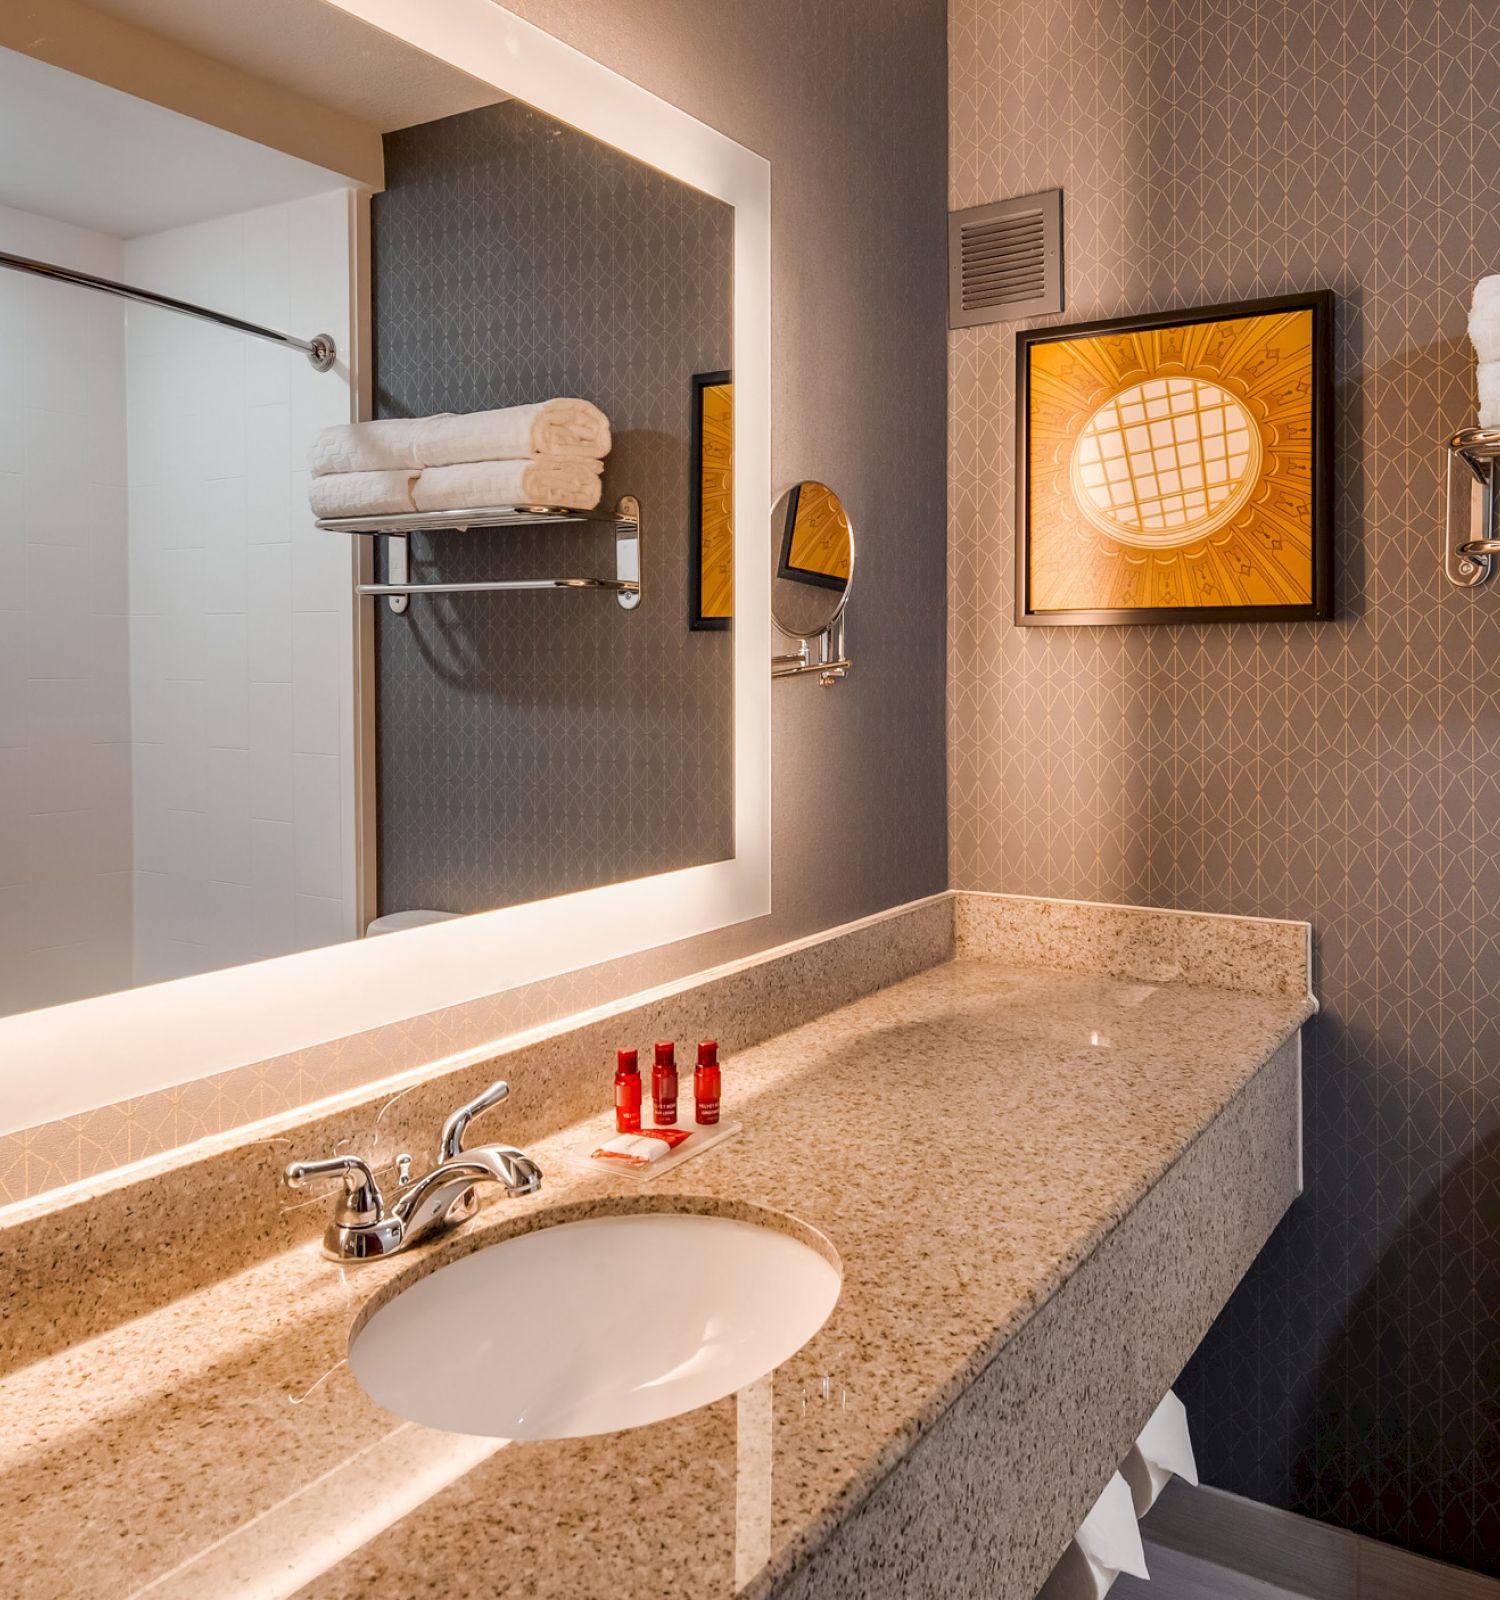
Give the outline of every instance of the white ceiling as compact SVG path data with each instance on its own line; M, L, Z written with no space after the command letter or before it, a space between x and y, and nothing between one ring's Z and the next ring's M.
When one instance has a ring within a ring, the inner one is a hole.
M492 87L318 0L85 0L90 7L232 65L249 74L282 86L386 133L506 99Z
M130 238L217 216L286 201L344 186L347 180L327 170L15 52L0 49L0 204L114 235Z

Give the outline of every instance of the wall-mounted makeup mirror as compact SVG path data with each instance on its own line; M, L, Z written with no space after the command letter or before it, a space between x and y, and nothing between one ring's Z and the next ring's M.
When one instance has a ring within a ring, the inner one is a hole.
M825 688L845 678L851 666L844 649L844 618L854 567L854 542L851 521L839 496L824 483L805 479L783 492L772 512L772 619L778 630L798 643L796 652L772 656L773 677L788 677L816 673Z
M27 1126L762 914L769 905L769 688L758 669L770 642L762 540L769 503L768 169L763 159L502 9L465 0L274 0L248 9L174 0L96 0L0 18L0 545L15 555L0 634L0 1058L18 1081L0 1122ZM312 507L321 474L363 475L309 452L321 429L577 402L608 419L602 443L498 446L421 465L518 486L456 503L413 501L382 529L352 481L348 510ZM732 368L745 406L730 432L734 522L755 531L732 556L733 633L689 629L691 413L696 375ZM363 940L378 920L444 925ZM310 363L306 341L327 334L336 358ZM555 500L539 482L591 477Z

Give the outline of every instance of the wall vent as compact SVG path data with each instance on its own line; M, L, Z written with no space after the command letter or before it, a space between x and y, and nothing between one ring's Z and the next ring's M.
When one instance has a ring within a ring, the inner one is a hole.
M1063 308L1062 245L1062 190L1056 189L949 213L949 327L969 327L1060 312Z

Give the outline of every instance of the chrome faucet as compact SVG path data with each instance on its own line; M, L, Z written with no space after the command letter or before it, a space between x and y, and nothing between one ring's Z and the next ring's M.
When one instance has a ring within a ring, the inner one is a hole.
M541 1186L541 1170L522 1152L510 1146L492 1144L464 1150L463 1138L471 1119L508 1097L509 1085L501 1080L457 1110L445 1121L440 1138L437 1165L423 1177L412 1181L410 1155L397 1156L398 1198L387 1208L370 1165L360 1157L349 1155L287 1165L284 1175L290 1188L301 1188L311 1180L328 1175L340 1175L345 1183L323 1241L323 1254L337 1261L354 1261L387 1256L405 1250L433 1233L471 1218L478 1209L478 1185L496 1183L513 1197L535 1193Z

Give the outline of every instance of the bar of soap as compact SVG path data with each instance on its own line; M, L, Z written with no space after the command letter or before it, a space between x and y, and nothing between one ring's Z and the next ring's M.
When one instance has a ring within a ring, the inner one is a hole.
M648 1167L665 1158L677 1147L693 1135L690 1129L660 1128L618 1135L593 1151L589 1160L608 1167L624 1166L636 1170Z

